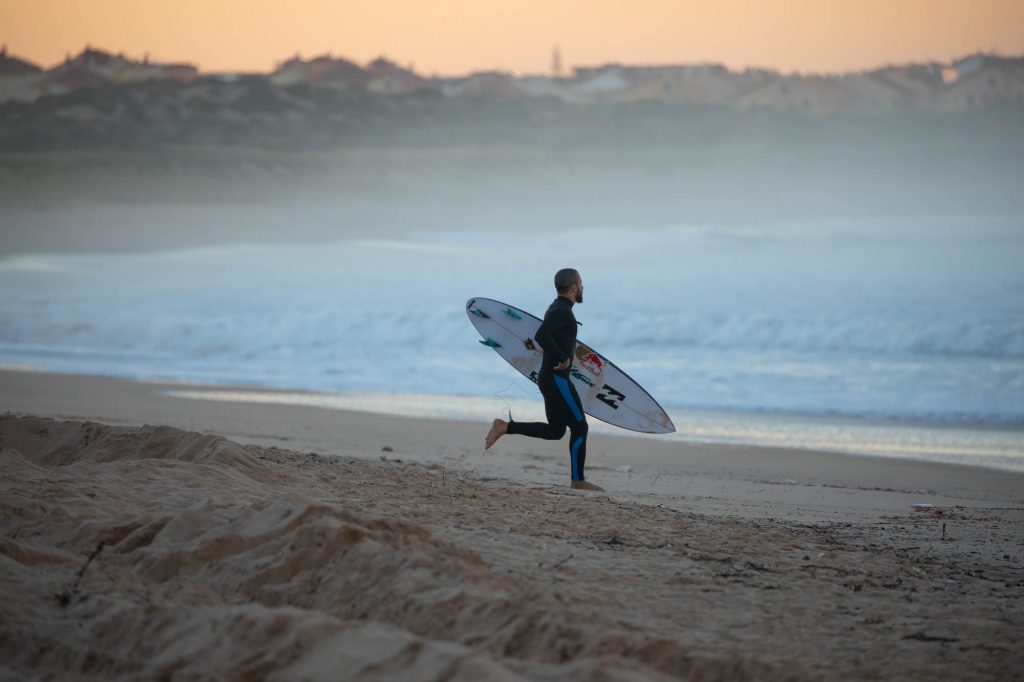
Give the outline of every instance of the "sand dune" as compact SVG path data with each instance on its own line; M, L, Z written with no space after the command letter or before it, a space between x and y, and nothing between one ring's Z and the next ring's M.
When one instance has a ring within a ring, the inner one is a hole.
M163 426L113 427L95 423L8 416L0 418L3 525L0 580L0 677L16 679L87 677L102 679L577 679L800 680L823 679L1005 679L1024 663L1016 638L1023 624L1020 555L999 557L977 548L1020 537L1021 510L947 510L962 534L969 527L978 543L937 556L922 540L936 528L933 516L911 513L884 526L807 524L684 513L651 503L471 477L438 464L331 457L234 443L226 439Z

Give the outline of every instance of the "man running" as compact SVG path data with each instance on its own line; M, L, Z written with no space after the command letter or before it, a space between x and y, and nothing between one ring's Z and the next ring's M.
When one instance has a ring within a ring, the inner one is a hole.
M577 270L566 268L555 273L554 284L558 295L547 311L534 337L543 350L543 361L536 381L544 399L547 422L525 423L495 419L485 439L485 449L489 449L499 438L507 433L550 440L561 440L568 426L570 433L570 450L571 488L600 491L604 489L585 480L584 473L588 427L578 393L570 378L571 368L575 353L577 330L577 322L573 313L573 304L583 302L583 282Z

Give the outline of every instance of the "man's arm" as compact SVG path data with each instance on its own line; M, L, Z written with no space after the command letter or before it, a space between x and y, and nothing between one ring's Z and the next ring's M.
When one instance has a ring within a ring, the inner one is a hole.
M561 365L569 360L569 353L563 350L554 340L553 333L569 322L567 313L556 308L547 312L542 323L535 334L535 340L539 343L543 350L556 359L555 365Z

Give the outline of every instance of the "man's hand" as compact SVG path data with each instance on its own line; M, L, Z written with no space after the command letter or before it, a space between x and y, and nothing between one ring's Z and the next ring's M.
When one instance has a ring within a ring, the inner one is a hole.
M570 364L570 360L566 360L561 363L553 367L553 371L559 371L564 370L569 368Z

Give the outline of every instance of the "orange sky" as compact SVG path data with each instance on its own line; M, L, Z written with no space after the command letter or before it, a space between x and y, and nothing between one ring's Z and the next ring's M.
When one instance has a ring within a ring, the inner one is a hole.
M49 67L89 45L139 58L148 51L153 60L194 62L203 70L271 70L277 62L297 53L306 58L325 53L365 62L381 54L426 74L458 74L488 68L525 73L548 72L554 45L560 45L565 67L618 61L633 64L719 61L733 68L756 66L803 72L833 72L930 59L946 61L981 49L1024 55L1024 0L710 0L703 2L655 0L299 0L0 0L0 39L11 53Z

